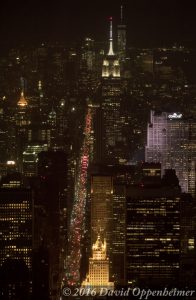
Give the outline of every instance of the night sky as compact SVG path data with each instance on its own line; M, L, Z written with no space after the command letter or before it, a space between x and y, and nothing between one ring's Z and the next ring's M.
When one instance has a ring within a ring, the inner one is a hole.
M78 41L85 36L92 37L99 41L104 41L107 37L107 30L108 28L107 17L111 15L114 17L114 26L117 25L120 13L120 5L123 4L125 8L125 17L128 28L128 44L135 46L154 46L165 45L176 42L192 43L196 44L196 36L195 32L196 26L196 10L191 0L126 0L128 1L110 0L101 1L93 0L71 0L73 1L61 0L46 1L28 0L24 1L8 0L1 3L0 16L0 28L1 44L19 45L22 43L29 45L44 41L58 41L66 43Z

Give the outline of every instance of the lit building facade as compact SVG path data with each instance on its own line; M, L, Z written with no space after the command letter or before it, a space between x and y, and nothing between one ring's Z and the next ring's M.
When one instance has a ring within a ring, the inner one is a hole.
M126 143L123 134L123 128L125 121L123 117L122 111L122 84L120 74L120 67L119 58L114 54L113 47L112 22L112 18L110 18L110 32L109 47L109 51L107 55L103 61L102 72L101 95L101 110L99 118L99 122L101 120L100 128L102 132L100 136L101 136L101 140L97 144L101 144L103 148L103 155L102 159L107 163L120 163L124 162L125 155L123 150L122 152L122 146Z
M0 251L0 266L8 259L22 259L25 263L27 267L31 270L32 266L32 242L33 235L32 231L33 209L33 201L32 194L31 190L27 189L17 188L4 188L0 190L0 245L1 243Z
M100 229L105 234L108 252L112 252L112 222L113 218L112 214L113 198L113 183L112 176L93 175L91 178L91 245L96 241L97 235Z
M162 175L165 169L175 169L178 178L183 192L188 192L195 196L195 172L196 150L196 121L192 119L184 119L182 113L167 113L169 112L156 113L155 111L151 111L151 117L150 122L147 129L147 143L145 151L145 160L148 162L160 162L162 166Z
M83 48L84 48L83 52L82 57L86 62L86 64L88 71L92 71L94 70L95 62L95 53L94 44L94 40L90 39L92 38L86 37L85 40L85 44Z
M37 170L38 154L43 151L47 151L48 149L48 148L47 144L41 143L28 144L23 153L23 172L24 176L30 177L38 175L37 174Z
M19 166L19 170L22 171L22 154L24 150L25 146L26 141L27 143L28 129L28 125L30 124L30 120L29 111L28 102L24 96L24 94L22 90L20 98L17 104L17 109L15 118L16 124L16 144L17 146L16 151L17 161Z
M89 207L91 207L91 225L86 227L91 227L91 246L96 241L97 235L96 233L100 231L103 232L106 238L107 250L110 266L110 280L114 281L114 285L125 285L126 283L126 230L126 186L134 183L136 175L136 167L125 165L103 165L97 164L92 167L91 174L91 188L90 203Z
M112 77L113 78L120 78L120 65L118 57L115 54L113 48L113 33L112 22L112 18L110 18L110 31L109 46L109 50L107 55L103 61L102 72L102 78Z
M95 288L97 292L102 288L107 288L111 290L114 288L114 283L109 281L109 259L107 256L107 244L105 238L103 243L99 235L98 235L96 242L93 244L92 249L92 256L89 260L89 273L87 276L85 281L83 281L82 286L84 287Z
M112 260L112 269L115 283L124 285L125 284L126 276L125 268L126 252L126 237L125 239L126 233L126 190L125 185L121 184L114 184L113 203L113 242L112 249L113 247Z
M127 265L127 283L150 287L155 286L168 286L173 281L176 285L178 279L180 264L180 193L179 188L169 187L162 187L154 185L150 187L140 186L132 186L127 189L127 213L126 248L127 257L126 261Z
M5 102L4 100L0 102L0 161L1 163L5 163L5 162L8 158L8 152L7 148L8 142L8 129L6 117L5 105L4 102Z

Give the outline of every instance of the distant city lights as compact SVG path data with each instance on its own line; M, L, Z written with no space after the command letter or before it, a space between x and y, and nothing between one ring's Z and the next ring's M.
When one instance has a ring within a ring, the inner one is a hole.
M7 161L7 165L15 165L16 164L15 161Z

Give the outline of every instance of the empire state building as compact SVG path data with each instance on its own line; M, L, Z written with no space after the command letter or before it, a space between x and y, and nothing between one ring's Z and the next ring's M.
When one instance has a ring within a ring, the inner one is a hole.
M113 47L113 36L112 21L112 17L110 17L110 31L109 46L109 50L108 54L104 60L103 62L102 75L103 78L120 78L120 65L118 57L114 54Z
M125 151L123 151L122 146L126 144L125 140L123 136L123 131L124 121L122 117L122 104L121 106L122 98L122 83L120 75L120 65L118 56L114 54L113 45L113 39L112 18L110 18L109 52L106 56L103 61L102 70L101 89L100 118L100 127L98 127L98 131L100 130L101 133L98 138L97 145L99 146L100 152L99 158L101 162L108 163L117 164L125 162Z

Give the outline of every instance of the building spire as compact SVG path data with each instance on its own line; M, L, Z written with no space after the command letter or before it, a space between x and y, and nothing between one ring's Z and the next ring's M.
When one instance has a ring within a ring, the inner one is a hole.
M108 55L110 56L114 56L115 55L113 49L113 37L112 22L112 17L110 17L109 21L110 19L110 31L109 46L109 50Z

